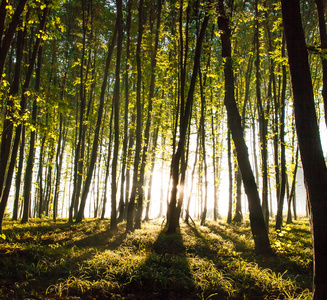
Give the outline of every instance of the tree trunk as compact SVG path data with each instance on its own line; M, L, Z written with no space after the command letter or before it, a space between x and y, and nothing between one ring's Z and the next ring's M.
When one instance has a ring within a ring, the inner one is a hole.
M120 97L120 78L122 43L123 38L122 17L122 0L116 0L117 12L117 31L118 35L117 40L117 53L116 60L115 81L114 92L113 96L114 118L114 145L112 165L112 171L111 194L111 209L110 230L117 230L117 216L116 209L117 183L117 165L118 161L119 141L119 132L120 128L119 123Z
M140 0L138 10L139 17L138 32L138 36L136 54L137 71L136 104L137 115L136 122L136 142L134 160L133 179L133 183L127 211L127 217L126 232L133 231L134 227L135 202L138 189L143 188L139 184L139 169L141 149L142 139L142 116L141 93L142 76L141 61L141 46L143 34L143 17L144 19L143 10L143 0Z
M135 229L141 228L141 222L143 207L144 193L143 189L145 176L145 169L149 154L148 153L149 139L150 135L150 131L152 119L152 113L153 101L155 89L155 79L156 75L155 73L157 61L156 56L157 58L157 52L159 41L159 37L161 16L161 12L162 0L157 0L157 20L154 47L152 51L151 64L151 73L148 100L148 106L147 119L144 134L144 143L142 156L142 160L140 169L139 182L138 199L138 203L135 218Z
M43 179L43 164L44 158L43 160L44 152L44 148L46 139L46 135L45 134L42 138L40 150L39 162L38 179L37 178L39 189L39 204L38 217L41 217L45 210L44 209L44 198Z
M24 189L23 199L24 203L24 209L23 213L22 224L28 222L28 212L30 204L31 198L31 194L33 171L34 162L35 154L35 149L36 129L31 131L30 143L29 154L27 160L26 168L25 172ZM38 54L38 61L36 71L35 86L35 90L37 93L40 89L41 72L42 58L42 47L39 47ZM32 111L32 122L36 127L37 107L37 96L34 96Z
M300 152L304 175L305 184L308 196L314 252L314 268L313 291L313 299L318 300L327 299L326 271L327 267L327 234L326 230L327 218L327 171L326 167L320 139L316 113L313 90L304 33L302 25L299 0L282 0L282 13L288 53L294 103L296 127Z
M233 175L232 158L232 152L231 135L230 128L228 131L227 144L228 142L228 175L229 180L228 197L228 206L227 223L230 224L232 220L232 216L233 200L233 178L232 173Z
M101 220L103 220L105 216L107 200L108 183L109 177L110 165L111 155L112 137L112 133L113 113L113 108L112 106L111 111L109 125L109 140L108 145L107 160L106 165L105 184L103 198L103 205L101 215Z
M148 185L147 202L145 218L144 217L145 221L148 221L149 219L149 213L151 201L152 188L153 174L154 169L155 165L156 156L155 156L157 145L159 129L159 123L158 125L157 123L155 132L154 132L152 137L153 143L151 151L150 168L149 182Z
M206 12L196 44L194 59L193 71L192 75L184 113L181 117L183 119L180 126L180 134L179 141L176 152L173 157L171 165L172 183L171 196L169 205L167 211L167 220L168 222L167 233L173 234L176 233L177 228L179 224L180 211L177 205L177 192L179 183L180 167L180 163L185 151L185 146L187 131L190 121L191 110L193 105L193 98L196 80L200 65L201 49L209 19L209 14ZM211 6L211 1L209 1L207 5Z
M128 133L129 111L129 70L130 48L130 39L131 17L132 17L131 10L133 1L129 0L127 4L127 9L126 32L126 49L125 70L125 74L124 78L125 86L125 100L124 123L124 136L122 150L122 165L120 191L120 198L118 211L119 215L117 221L118 223L123 221L126 209L126 205L125 204L129 194L126 190L125 181L126 183L126 173L128 148Z
M237 155L237 159L242 175L245 191L248 197L251 228L255 244L255 248L256 252L264 254L269 254L273 251L271 249L267 230L263 216L258 191L249 160L248 151L243 135L243 129L241 125L241 120L235 100L234 91L234 80L231 53L231 42L230 40L231 34L229 26L229 20L226 16L224 6L224 0L219 0L219 9L218 26L221 32L222 50L222 55L225 60L224 68L225 80L225 105L227 110L228 122L232 135Z
M291 207L292 199L294 199L295 194L295 190L296 176L298 168L298 154L299 150L298 147L296 151L295 164L293 174L293 178L292 182L291 189L288 200L288 209L287 220L287 224L293 223L292 222L292 216Z
M190 205L192 197L193 190L194 178L195 173L198 160L199 141L200 139L199 130L197 135L196 142L196 146L195 157L192 171L191 176L191 186L190 186L188 198L186 202L185 221L185 222L187 225L189 220L190 214Z
M74 169L73 191L72 196L69 212L69 222L72 222L74 217L76 217L78 210L80 194L82 185L83 173L84 160L85 144L85 134L86 130L85 117L86 103L85 86L84 73L85 63L86 41L87 21L85 4L85 0L82 0L82 48L80 69L79 100L79 117L78 136L77 145L75 146Z
M53 221L56 221L58 213L58 203L60 187L61 174L62 166L63 155L65 146L66 136L67 130L65 130L64 125L65 127L63 116L61 112L60 114L60 118L59 133L58 144L56 154L56 181L54 189L53 208Z
M202 76L200 71L200 81L201 101L201 116L200 120L201 128L201 142L203 159L204 179L205 180L204 185L203 209L201 219L201 225L204 226L205 224L207 212L208 190L208 178L207 174L208 172L207 168L206 153L206 142L205 144L206 139L205 132L206 132L205 125L205 120L206 102L204 92L204 88L206 85L206 78L205 76L202 83Z
M281 177L280 186L278 198L278 202L276 220L276 225L275 230L281 230L283 221L283 208L285 195L286 177L286 164L285 141L285 109L286 87L287 80L286 75L286 68L284 64L282 67L283 80L282 81L281 104L281 111L280 130L279 137L280 135L281 153ZM284 47L283 45L282 54L284 57Z
M19 152L19 159L18 164L15 181L15 195L13 211L13 217L12 219L16 221L18 220L18 216L19 206L21 181L24 158L25 142L25 126L23 126L21 134L21 140ZM17 135L17 130L16 133ZM19 145L19 140L18 143Z
M268 195L268 164L267 141L267 122L265 114L265 110L262 103L261 94L261 83L260 60L260 52L259 29L259 19L258 4L258 0L256 0L255 5L255 12L256 16L255 21L255 34L254 41L255 39L256 57L255 63L256 69L256 91L257 103L259 119L260 143L261 154L262 162L261 160L262 183L262 205L263 215L267 229L269 231L269 218Z
M103 113L104 107L105 97L105 93L107 86L108 79L109 73L109 69L116 38L116 34L118 29L118 17L117 22L113 34L112 40L109 47L106 62L103 81L101 89L97 119L91 153L91 158L83 189L78 213L76 217L76 222L81 222L83 219L85 206L92 178L95 165L97 158L99 139Z

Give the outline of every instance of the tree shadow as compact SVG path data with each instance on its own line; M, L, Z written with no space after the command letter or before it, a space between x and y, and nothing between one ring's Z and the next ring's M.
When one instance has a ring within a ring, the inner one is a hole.
M95 233L91 233L87 236L75 241L69 243L66 245L81 247L81 248L90 247L96 247L100 250L109 250L107 249L113 250L117 248L122 244L126 237L125 227L124 229L125 224L118 224L118 231L114 232L108 228L99 232Z
M167 234L163 231L160 231L156 239L150 247L145 261L135 272L131 281L123 290L127 293L127 299L199 299L196 292L194 282L187 257L186 247L184 245L182 236L179 230L176 234Z
M0 293L0 299L3 292L8 297L14 299L24 299L29 295L35 291L35 282L38 282L38 293L46 297L46 290L51 286L78 276L80 267L84 265L89 261L93 259L95 255L108 250L112 250L116 249L124 242L126 235L124 228L124 224L120 224L117 232L113 233L108 229L107 222L100 221L95 223L93 219L92 223L97 228L93 234L91 229L85 234L78 231L82 228L75 225L62 224L41 225L37 222L28 227L11 228L4 230L7 237L6 243L0 250L1 260L0 285L5 287ZM73 240L80 235L83 237L78 240ZM80 226L88 227L88 222Z
M281 274L285 274L284 278L290 277L296 281L298 285L305 289L311 285L312 269L307 269L297 262L293 260L291 256L277 254L268 256L256 254L255 253L253 248L248 245L250 244L243 239L241 235L233 234L227 234L226 229L222 228L219 224L210 224L206 226L212 232L220 236L225 240L230 241L235 247L235 249L242 260L250 264L253 263L257 264L259 268L264 269L269 269L278 276L281 276ZM230 226L233 230L233 232L237 231L236 225L223 225L226 226ZM308 273L311 274L309 286L307 281L303 279L307 278Z

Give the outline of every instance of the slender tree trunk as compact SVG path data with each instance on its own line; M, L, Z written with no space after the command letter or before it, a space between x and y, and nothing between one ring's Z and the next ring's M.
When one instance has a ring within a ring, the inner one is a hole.
M190 186L188 198L186 202L185 223L187 224L189 223L190 211L190 205L192 197L195 173L198 160L199 141L200 137L199 134L199 130L197 135L196 142L196 146L195 157L192 171L191 176L191 186Z
M178 210L177 203L177 192L179 183L180 167L180 163L183 156L185 152L185 144L186 140L187 130L189 126L191 111L193 104L193 98L196 80L200 65L201 49L209 19L209 14L206 12L196 44L194 59L193 71L192 75L184 113L181 117L183 118L180 128L180 134L179 141L176 152L173 157L171 167L172 181L172 185L170 201L167 211L167 218L168 224L167 233L176 233L177 228L179 224L180 211ZM209 1L207 5L211 6L211 1Z
M301 158L304 174L305 185L307 190L313 240L314 256L313 300L321 300L327 298L326 272L327 266L327 234L326 230L327 218L327 171L321 144L315 109L314 97L307 51L304 33L302 25L299 0L282 0L282 11L291 78L294 103L296 127Z
M71 202L69 212L69 222L72 222L74 217L76 217L78 211L79 201L82 183L83 171L84 160L85 138L86 125L84 124L85 118L86 99L85 92L85 84L84 75L86 44L86 38L87 24L86 15L85 0L82 0L82 32L83 30L82 39L82 44L81 63L80 68L79 103L80 107L79 114L79 122L78 137L77 144L75 149L74 166L74 172L73 189Z
M133 183L130 198L128 205L126 231L128 232L133 230L134 227L135 202L138 189L143 188L139 184L139 167L141 150L142 136L142 116L141 93L142 76L141 63L141 45L143 34L143 0L140 0L138 10L139 17L138 32L137 48L136 53L137 73L136 102L137 111L136 126L136 141L134 161L133 179Z
M268 195L268 164L267 141L267 123L265 115L265 111L262 103L261 94L261 83L260 60L260 52L259 29L259 19L258 4L258 0L256 0L255 5L255 11L256 15L255 22L255 38L256 58L255 62L256 72L256 92L258 111L259 118L260 140L261 157L262 159L261 163L262 179L262 206L263 214L267 230L269 229L269 218Z
M60 118L59 133L58 144L56 154L56 178L54 190L53 211L53 221L56 221L58 214L58 204L60 187L61 175L63 156L65 145L67 129L66 131L64 127L65 127L63 115L60 112Z
M207 212L208 190L208 174L206 156L206 138L205 134L206 130L205 125L205 120L206 102L204 93L204 89L206 85L206 78L205 76L202 82L202 76L200 71L200 79L201 101L201 116L200 120L201 128L201 145L203 158L204 180L204 190L203 205L203 209L201 219L201 225L204 226L205 224Z
M13 211L13 217L12 219L16 221L18 220L18 215L20 199L20 192L22 172L24 159L25 141L25 126L23 126L21 136L21 140L19 154L19 159L18 164L15 181L15 195Z
M109 125L109 140L108 145L107 160L106 165L105 184L103 198L103 205L101 215L101 219L103 220L105 216L107 200L108 186L109 175L110 169L111 154L112 152L111 150L112 146L112 133L113 113L113 108L112 106L111 111Z
M286 87L287 82L286 73L286 68L284 64L282 67L283 78L282 82L281 103L281 121L280 130L279 137L280 135L281 153L281 176L280 189L280 193L278 197L278 202L276 220L276 225L275 230L281 230L283 221L283 210L285 194L286 178L286 164L285 141L285 109ZM282 50L284 57L284 46Z
M43 179L43 164L44 158L43 160L44 152L44 148L46 139L46 135L45 134L42 138L40 150L39 163L38 177L39 193L39 204L38 217L41 217L44 212L44 198Z
M127 4L127 10L126 33L126 49L125 70L125 74L124 78L125 86L125 100L124 123L124 136L122 150L122 167L121 176L119 209L118 208L119 215L117 221L118 223L123 221L126 209L126 205L125 204L129 194L126 192L126 188L125 184L126 180L126 173L128 148L128 133L129 111L129 69L130 47L130 35L131 19L132 15L131 10L133 1L129 0Z
M157 57L157 52L159 41L159 36L161 16L161 12L162 0L157 0L157 18L155 38L154 48L152 52L151 63L151 73L148 100L148 108L147 119L144 134L144 142L140 172L139 179L138 202L135 218L135 229L141 228L141 221L143 208L144 194L143 188L144 184L145 174L145 169L148 158L148 151L150 132L152 120L152 113L153 101L155 89L155 71L157 62L156 55Z
M288 209L287 220L287 224L293 223L292 222L292 214L291 207L292 199L294 198L295 194L295 190L296 176L298 168L298 156L299 150L297 147L295 158L295 164L293 174L293 178L291 188L291 190L289 194L288 201Z
M48 167L46 173L45 191L44 204L44 214L45 216L49 216L49 212L50 204L51 203L53 199L53 195L52 190L53 189L52 182L53 184L52 177L53 166L54 150L54 141L52 140L51 139L48 151L49 152L48 157L48 164L47 162Z
M228 206L227 223L230 224L232 220L232 216L233 200L233 177L232 154L231 135L230 128L228 131L227 144L228 142L228 171L229 177L228 175L229 180L228 197Z
M242 175L238 166L239 165L235 166L236 170L235 172L236 188L236 201L235 214L233 220L235 222L240 222L243 220L242 205L242 195L241 191L242 179ZM254 56L250 55L247 68L245 82L245 93L243 106L242 115L242 128L245 128L246 112L247 103L249 102L249 92L251 75L253 63L253 57Z
M30 143L29 154L27 160L26 168L25 172L24 189L23 199L24 203L24 209L23 213L22 224L28 222L28 216L29 208L31 200L31 194L33 171L34 162L35 154L35 149L36 129L31 131ZM35 91L38 92L40 88L41 73L42 57L42 47L39 47L38 56L38 61L36 71L35 87ZM32 113L32 123L36 126L37 108L37 99L35 95L33 102Z
M117 230L117 216L116 209L117 183L117 166L118 162L119 140L119 132L120 128L119 123L120 97L120 78L122 42L123 38L122 17L122 0L116 0L117 12L117 29L118 33L117 44L116 69L115 74L115 82L113 99L114 113L114 145L112 165L112 171L111 194L111 209L110 230Z
M146 208L145 221L148 221L149 219L149 213L151 201L152 187L153 176L153 172L154 170L156 157L155 154L157 146L158 137L159 129L159 124L157 124L156 127L156 129L152 136L153 144L151 148L150 170L149 181L148 185L147 202Z
M241 119L237 107L234 94L234 79L231 54L231 42L230 40L231 34L229 26L229 20L225 15L224 0L219 0L219 9L218 26L221 31L222 51L222 55L225 60L224 70L225 78L225 105L227 110L228 122L232 135L236 150L238 163L241 171L245 190L248 198L251 228L255 244L255 249L257 253L268 254L272 252L265 223L262 212L258 191L249 160L248 151L243 135L243 129L241 125Z
M99 139L103 113L104 107L105 97L105 93L107 86L109 71L110 64L114 48L116 38L116 34L118 29L118 17L117 22L113 34L112 40L110 44L107 56L104 76L102 85L101 89L97 119L91 153L91 158L83 189L80 204L79 210L76 217L76 222L81 222L84 217L84 211L88 194L92 179L95 165L97 158Z

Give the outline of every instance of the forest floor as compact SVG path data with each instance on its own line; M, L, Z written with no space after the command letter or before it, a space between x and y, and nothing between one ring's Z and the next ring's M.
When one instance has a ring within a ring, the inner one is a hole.
M201 226L196 222L189 225L182 223L178 234L170 235L163 233L163 220L155 220L142 224L142 228L126 235L124 223L119 225L118 232L109 232L110 220L85 220L79 224L68 224L66 220L53 221L45 219L32 219L29 224L22 225L18 222L4 220L4 234L0 239L0 299L252 299L310 299L312 282L312 244L308 219L302 219L284 227L283 231L277 233L271 224L270 239L275 255L267 256L256 255L253 250L254 246L248 222L228 225L225 221L207 221L206 226Z

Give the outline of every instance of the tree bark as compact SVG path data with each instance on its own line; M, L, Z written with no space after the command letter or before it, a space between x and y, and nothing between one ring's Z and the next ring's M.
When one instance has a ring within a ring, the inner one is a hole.
M33 171L35 152L36 128L31 131L30 144L29 152L26 165L24 184L24 195L23 193L24 209L23 214L22 223L26 223L28 220L28 212L31 200L31 194ZM40 89L41 72L42 58L42 45L38 50L38 59L36 71L35 90L37 93ZM36 126L37 108L37 96L35 95L34 97L32 111L32 123Z
M228 154L228 176L229 180L228 195L228 206L227 223L230 224L232 220L232 216L233 200L233 177L232 154L231 134L230 129L229 129L227 134Z
M255 62L256 72L256 92L257 102L259 121L260 143L261 155L262 160L261 161L262 183L262 205L263 215L267 229L269 231L269 218L268 195L268 162L267 139L267 123L265 110L263 106L261 94L261 83L260 60L260 55L259 26L259 21L258 0L256 0L255 5L255 37L254 35L256 56Z
M306 189L307 190L314 250L314 268L313 291L313 299L318 300L327 299L326 271L327 267L327 234L326 230L327 218L327 171L326 167L320 139L315 108L313 89L305 39L301 18L300 5L299 0L282 0L282 11L291 78L295 115L296 127Z
M117 23L119 22L117 17L117 22L114 30L112 40L109 47L105 65L104 76L101 89L97 119L92 147L91 154L91 158L83 189L79 209L75 222L81 222L84 216L84 211L89 190L97 157L98 148L100 132L104 107L105 97L105 93L107 86L108 79L109 73L109 69L116 38L116 34L118 29Z
M128 232L133 230L134 228L135 202L138 189L143 188L139 184L139 168L141 151L142 137L142 116L141 93L142 76L141 61L141 44L143 36L143 11L144 7L143 0L140 0L138 10L139 17L138 32L138 36L136 54L137 71L136 104L137 115L136 120L136 140L134 160L133 181L131 193L128 205L127 214L127 218L126 231Z
M180 126L180 134L179 141L176 152L173 157L171 167L172 185L170 201L167 211L167 220L168 222L167 233L175 234L179 223L180 212L177 205L177 192L179 184L180 167L180 163L185 151L185 147L186 141L187 130L189 126L191 111L193 104L193 98L196 80L200 65L201 49L209 19L209 14L206 12L196 44L192 77L185 106L184 114L181 116L183 119ZM208 5L211 6L211 1L208 1Z
M110 168L111 153L112 153L111 149L112 145L112 133L113 113L113 108L112 106L111 111L109 123L109 137L108 148L106 165L105 184L103 198L103 205L101 215L101 220L103 220L105 216L106 210L107 198L108 184Z
M117 216L116 209L117 185L117 166L118 162L119 140L119 132L120 128L119 123L120 99L120 83L121 57L123 36L122 11L122 0L116 0L117 12L117 34L118 32L117 43L116 68L115 73L115 82L113 98L114 116L114 144L112 166L112 171L111 194L111 209L110 230L117 230Z
M124 136L122 150L122 169L121 173L120 194L120 198L118 211L119 215L117 221L118 223L123 221L125 217L126 205L126 201L128 198L129 192L128 194L127 188L125 184L126 180L126 173L128 148L128 133L129 111L129 69L130 47L130 33L132 12L132 0L129 0L127 4L127 9L126 32L126 49L125 70L125 74L124 78L125 86L125 100L124 123Z
M60 112L60 118L59 133L58 144L56 154L56 179L54 188L53 207L53 221L56 221L58 214L58 204L60 187L61 175L63 156L65 146L67 129L66 131L65 128L65 124L63 115Z
M277 208L276 223L275 230L281 230L283 221L283 210L285 194L286 179L287 173L286 175L286 170L285 135L285 109L286 87L286 83L287 81L286 68L284 64L282 67L283 80L282 78L281 106L280 132L279 134L280 138L281 150L281 177L279 193L278 198ZM283 45L282 54L284 57L284 47Z
M241 125L241 119L237 107L234 94L234 79L231 54L231 42L230 40L231 34L229 26L229 19L226 17L223 0L219 0L219 9L218 26L221 32L222 51L222 55L225 60L224 68L225 80L225 105L227 110L228 122L232 135L237 155L237 159L242 175L245 191L248 197L249 208L251 229L255 244L255 248L256 252L264 254L269 254L272 252L269 241L267 229L264 220L260 203L260 199L257 188L249 160L248 151L243 135L243 129Z
M147 119L144 134L144 145L142 151L142 159L141 163L139 179L138 202L137 208L135 216L135 228L137 229L141 228L141 221L143 209L144 193L143 189L145 177L145 169L149 154L148 152L150 132L152 120L152 115L153 101L155 89L155 79L156 75L155 73L157 62L157 53L159 41L159 37L161 16L161 12L162 0L157 0L157 14L155 40L154 47L152 51L151 62L151 73L149 91L148 100L148 104Z

